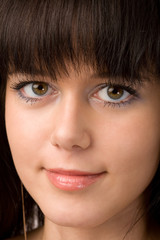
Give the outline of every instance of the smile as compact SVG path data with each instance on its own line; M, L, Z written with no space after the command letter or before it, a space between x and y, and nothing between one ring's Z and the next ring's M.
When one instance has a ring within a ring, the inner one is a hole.
M62 190L69 191L75 191L83 189L94 183L100 179L104 174L104 172L98 173L92 173L77 171L72 170L70 171L55 169L48 169L47 171L46 169L46 174L50 182L56 187Z

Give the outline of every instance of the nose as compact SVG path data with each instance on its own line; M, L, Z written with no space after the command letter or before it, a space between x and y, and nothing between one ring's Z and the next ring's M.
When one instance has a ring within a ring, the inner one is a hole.
M85 150L86 149L90 146L91 142L91 137L89 131L87 127L88 123L87 122L87 118L85 114L85 112L82 106L78 103L79 102L72 99L68 100L65 100L57 107L56 116L51 136L51 144L56 147L62 149L64 149L68 151L72 151L77 149L81 150Z

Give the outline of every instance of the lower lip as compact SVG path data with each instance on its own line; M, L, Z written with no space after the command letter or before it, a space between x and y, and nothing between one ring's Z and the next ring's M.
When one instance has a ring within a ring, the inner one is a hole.
M50 182L56 187L62 190L69 191L75 191L83 189L89 186L97 181L98 181L98 179L102 177L103 173L99 174L91 175L67 175L54 172L48 171L46 171L47 176Z

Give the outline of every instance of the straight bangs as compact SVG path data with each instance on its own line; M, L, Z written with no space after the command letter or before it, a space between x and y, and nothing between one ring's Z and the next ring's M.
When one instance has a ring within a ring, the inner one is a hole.
M80 71L80 66L85 65L91 66L96 72L101 73L107 72L110 77L121 77L127 79L141 79L141 73L153 71L158 77L160 72L160 64L159 11L158 1L148 0L140 0L136 1L126 0L36 0L2 0L0 8L0 68L1 74L17 72L34 75L48 75L55 79L62 73L69 75L69 66L73 67L76 71Z

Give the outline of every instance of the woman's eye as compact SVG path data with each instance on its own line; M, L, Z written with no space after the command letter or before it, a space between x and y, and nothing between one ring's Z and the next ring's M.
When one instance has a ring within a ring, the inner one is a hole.
M117 105L115 104L121 104L128 103L135 94L135 90L131 89L129 88L131 87L114 86L106 86L102 87L92 95L92 97L98 99L98 100L103 102L106 106L107 102L109 104ZM125 89L126 87L127 89L127 90Z
M107 101L116 101L123 100L129 96L130 95L129 92L128 92L125 90L119 87L113 87L111 86L109 87L110 86L106 87L98 91L98 93L97 93L100 98Z
M51 93L52 89L47 83L39 82L35 83L33 83L27 84L27 85L23 87L22 91L25 96L33 98L37 98L42 97Z
M48 96L52 95L56 96L59 92L56 88L45 82L39 82L33 81L31 82L26 81L22 82L16 83L11 86L11 88L17 91L19 97L26 101L27 103L29 102L33 103L37 101L44 100L42 99Z

